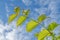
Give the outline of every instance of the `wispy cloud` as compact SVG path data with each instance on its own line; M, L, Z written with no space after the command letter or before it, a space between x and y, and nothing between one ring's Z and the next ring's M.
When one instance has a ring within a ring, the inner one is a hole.
M8 7L7 3L5 3L5 6L6 12L10 12L9 8Z
M16 5L12 3L9 5L14 6Z
M34 11L41 15L42 14L48 14L48 8L40 7L42 8L35 8Z
M22 1L26 6L30 6L32 2L31 0L22 0Z
M11 40L15 40L15 34L16 36L15 31L15 30L12 31L6 34L6 39Z
M41 6L45 6L49 4L50 2L50 0L41 0L39 1L41 5Z
M8 0L11 1L16 1L14 0Z
M35 2L35 4L40 5L42 7L43 7L49 4L51 0L37 0L39 1L35 0L34 0Z
M3 21L1 21L0 24L0 31L1 29L0 33L1 37L0 35L0 40L6 40L4 39L11 40L15 40L15 38L16 36L15 37L16 33L15 35L16 30L15 26L16 27L14 20L11 24L7 25L9 24L7 22L4 26Z
M1 20L0 26L0 33L1 37L0 35L0 40L6 40L4 39L10 40L31 40L33 36L32 35L32 34L27 33L24 27L19 27L17 28L14 20L11 24L8 25L7 22L4 26L4 24L1 24L2 23L4 22L2 21ZM32 36L32 37L31 38L31 36ZM23 38L24 38L25 39L23 39Z

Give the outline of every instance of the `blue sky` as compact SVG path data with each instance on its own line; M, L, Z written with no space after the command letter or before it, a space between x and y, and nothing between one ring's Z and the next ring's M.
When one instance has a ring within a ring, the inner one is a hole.
M34 19L34 20L37 20L38 16L41 15L43 13L52 18L51 19L47 19L42 24L44 23L46 27L49 23L51 23L52 21L55 21L60 24L60 0L0 0L0 30L3 30L0 32L0 36L1 37L0 40L37 40L37 38L36 37L35 38L33 34L35 34L36 32L39 32L41 30L41 25L38 25L37 28L33 30L32 32L28 33L26 32L25 27L27 23L31 20L28 17L27 20L23 23L22 27L20 27L16 29L16 25L15 25L16 20L13 21L9 26L7 22L8 20L9 15L13 14L14 12L13 11L15 7L19 6L21 10L22 11L23 9L30 9L30 14L29 15L30 18ZM56 34L58 34L60 32L59 30L60 30L60 27L57 28L55 31ZM19 12L22 13L22 12ZM22 39L25 38L25 39ZM7 28L9 28L7 29ZM10 35L12 35L10 36ZM58 30L57 29L58 29ZM12 33L12 34L11 34ZM2 37L1 36L2 36Z
M35 12L35 9L38 9L42 6L43 6L41 9L43 8L43 9L46 8L47 10L47 6L49 5L47 5L49 2L48 0L46 1L48 2L46 5L45 3L45 8L43 3L41 3L42 5L40 5L39 1L41 0L36 1L38 0L27 0L29 1L25 0L1 0L0 3L0 12L2 20L4 20L5 23L6 21L7 23L7 18L6 14L9 14L7 15L14 13L13 11L14 7L18 6L22 9L20 10L26 9L30 9L32 13L36 14L34 13L38 14L39 13ZM4 17L2 17L3 15ZM5 18L6 18L5 20L4 18Z

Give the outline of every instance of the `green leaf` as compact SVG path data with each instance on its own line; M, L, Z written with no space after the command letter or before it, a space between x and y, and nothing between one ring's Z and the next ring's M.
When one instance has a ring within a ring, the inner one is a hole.
M55 23L57 22L53 22L49 24L47 30L52 31L60 24Z
M22 14L23 12L23 15L29 16L28 15L30 11L29 9L27 10L23 10Z
M16 14L13 14L9 16L8 20L8 24L14 20L17 16Z
M52 40L56 40L55 34L53 33L50 35L52 36Z
M14 11L16 14L17 16L20 12L20 8L19 7L15 7Z
M56 37L58 39L56 40L60 40L60 35Z
M27 17L25 16L20 16L17 21L16 24L18 27L20 25L25 21Z
M14 14L10 15L8 19L8 23L12 22L18 15L20 11L20 8L18 7L17 6L14 10L14 12L17 14Z
M26 31L29 32L30 32L37 27L38 23L34 20L31 20L31 21L27 23L26 27Z
M38 37L38 33L37 33L33 35L36 37Z
M41 31L38 36L38 40L42 40L43 39L47 36L52 35L48 32L50 31L48 31L45 29Z
M44 14L42 14L42 15L38 17L38 22L40 22L40 23L46 19L48 17Z

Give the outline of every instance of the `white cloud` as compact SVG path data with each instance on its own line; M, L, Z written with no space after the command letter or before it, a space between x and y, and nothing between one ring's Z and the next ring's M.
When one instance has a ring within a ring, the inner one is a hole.
M0 38L0 40L6 40L6 37L5 39L3 35L1 35Z
M28 34L25 29L24 27L20 27L16 28L16 25L14 20L12 23L8 25L7 22L4 26L4 24L0 24L0 40L7 40L5 39L9 40L31 40L32 36L31 38L31 34ZM1 22L2 22L2 21L1 20ZM26 34L26 35L25 36L25 34ZM23 38L24 38L25 39L23 39Z
M15 34L16 36L15 31L16 29L15 28L16 26L14 22L12 22L12 23L8 25L7 22L4 26L4 24L1 24L2 23L4 22L2 20L0 23L0 36L1 34L0 39L1 40L6 40L4 39L11 40L15 40Z
M5 28L3 27L4 26L0 24L0 33L4 33L3 32Z
M30 0L22 0L23 3L27 6L31 5L32 1Z
M6 39L11 40L15 40L15 37L16 33L15 35L15 30L14 30L10 32L8 34L7 32Z
M0 24L3 24L2 20L0 18Z

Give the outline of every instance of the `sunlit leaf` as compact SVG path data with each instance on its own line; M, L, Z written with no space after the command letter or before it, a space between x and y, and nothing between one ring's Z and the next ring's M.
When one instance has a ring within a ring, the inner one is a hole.
M48 29L49 31L53 31L59 24L55 23L57 22L53 22L48 25Z
M40 22L40 23L46 19L48 17L44 14L42 14L42 15L38 17L38 22Z
M29 10L23 10L22 14L28 16L29 12L31 11Z
M15 7L14 11L16 14L17 16L20 12L20 8L19 7Z
M20 16L17 21L16 24L18 27L20 25L25 21L27 17L25 16Z
M58 39L56 40L60 40L60 35L56 37Z
M13 14L9 16L8 20L8 24L13 21L16 17L18 15L15 14Z
M41 31L38 36L38 40L42 40L43 39L47 36L50 35L49 31L48 31L45 29Z
M38 33L34 34L35 37L38 38L39 34L40 33ZM45 40L43 39L45 38L41 39L41 40Z
M56 40L55 34L53 33L50 35L52 36L52 40Z
M35 28L37 28L35 27L39 24L34 20L31 20L31 21L27 23L26 27L26 31L29 32L30 32Z
M59 36L53 35L52 36L52 40L60 40L60 34Z
M38 37L38 33L37 33L33 35L36 37Z
M43 39L45 38L41 39L41 40L45 40Z

